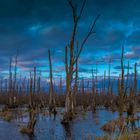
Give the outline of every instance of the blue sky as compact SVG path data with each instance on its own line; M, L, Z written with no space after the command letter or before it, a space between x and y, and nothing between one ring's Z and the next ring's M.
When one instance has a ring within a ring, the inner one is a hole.
M39 71L41 70L43 75L46 76L49 70L48 63L48 59L47 52L50 47L52 52L54 77L59 77L60 75L64 75L64 53L65 47L69 41L73 24L72 19L72 15L71 10L66 0L0 0L0 63L2 64L0 68L1 76L6 77L8 72L9 62L9 58L15 56L17 48L19 48L18 67L18 72L25 75L32 71L35 65ZM105 70L108 71L108 63L110 58L112 60L111 65L111 75L115 76L119 75L120 71L120 65L121 47L123 43L125 47L125 64L126 66L129 60L132 74L133 72L133 67L135 62L137 62L139 71L140 59L140 1L138 0L87 0L87 1L82 18L78 27L78 33L76 39L80 43L87 32L92 22L96 15L101 14L101 16L96 25L95 30L96 34L90 37L90 38L86 44L85 48L80 57L79 66L80 76L87 77L91 77L91 69L95 69L98 63L98 74L102 75ZM80 7L82 3L82 0L75 0L74 2Z

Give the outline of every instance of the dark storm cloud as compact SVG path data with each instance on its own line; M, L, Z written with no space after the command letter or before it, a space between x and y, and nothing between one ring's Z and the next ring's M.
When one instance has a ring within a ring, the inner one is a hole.
M122 66L115 66L114 69L119 70L123 69L120 67ZM124 69L128 69L128 66L124 66ZM132 67L129 67L129 69L132 69Z
M128 39L127 43L130 45L134 45L135 46L140 45L140 30L138 30L134 31L130 36L129 34L127 41Z
M71 34L72 24L73 24L71 10L66 0L0 0L0 50L1 48L0 54L2 58L1 63L4 63L3 70L9 63L9 57L15 55L17 48L20 48L19 56L20 61L25 61L23 68L33 67L32 66L35 62L38 67L45 66L44 60L47 61L47 49L51 48L53 55L53 60L58 66L59 62L64 62L64 48L68 42ZM122 42L126 40L126 57L138 59L139 57L138 51L135 47L140 46L139 36L140 38L140 1L138 0L87 0L86 6L84 10L83 16L79 25L78 35L77 39L81 42L87 32L92 21L98 13L102 15L98 22L95 28L96 34L91 37L87 43L83 55L84 59L81 58L80 61L81 65L85 63L88 65L96 64L94 63L101 57L106 63L110 57L116 59L120 58L120 54ZM78 4L78 11L82 3L82 0L77 0L73 2ZM36 62L37 59L40 62ZM108 58L107 53L109 56Z
M140 46L135 46L129 49L131 50L129 52L125 54L125 57L129 59L135 59L140 58Z

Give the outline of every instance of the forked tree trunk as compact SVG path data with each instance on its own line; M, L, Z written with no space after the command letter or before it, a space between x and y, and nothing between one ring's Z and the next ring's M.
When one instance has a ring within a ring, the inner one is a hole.
M74 111L74 103L73 88L72 84L73 80L73 76L75 72L74 67L78 61L80 55L85 45L85 44L90 36L94 33L93 30L94 27L100 15L96 17L96 18L93 23L89 31L83 40L78 51L76 52L79 52L75 54L76 47L75 46L75 36L76 38L78 24L83 12L83 10L85 6L86 0L83 1L82 6L80 10L79 16L77 13L77 10L75 5L74 5L72 0L67 0L72 10L73 16L73 20L74 24L73 26L72 35L69 43L65 50L65 59L66 77L66 93L65 110L66 111L65 115L64 120L66 119L68 122L72 117L73 119ZM69 58L68 56L69 54Z

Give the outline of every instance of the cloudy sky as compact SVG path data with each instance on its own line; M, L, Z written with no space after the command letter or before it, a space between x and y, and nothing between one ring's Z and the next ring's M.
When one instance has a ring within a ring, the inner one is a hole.
M72 13L67 1L68 0L0 0L0 61L1 65L0 67L1 75L5 76L8 72L9 58L15 56L17 49L19 49L18 65L18 69L19 73L25 74L32 70L35 65L38 69L42 71L45 76L49 70L48 65L48 59L47 50L50 48L52 52L53 64L53 68L55 76L63 75L64 71L64 49L69 41L73 24L72 17ZM108 63L111 58L111 75L118 75L120 71L120 63L121 47L124 43L125 49L125 63L130 62L130 65L132 72L134 63L137 62L139 68L140 61L139 56L140 58L140 1L138 0L87 0L83 15L80 21L78 28L77 41L81 42L83 38L88 31L90 26L96 15L101 14L101 16L96 25L94 30L97 33L90 37L90 38L86 44L85 48L80 57L79 64L80 62L79 70L81 75L85 77L90 76L91 70L95 68L97 62L98 65L98 71L101 76L104 70L108 70ZM80 8L83 0L74 0L74 3Z

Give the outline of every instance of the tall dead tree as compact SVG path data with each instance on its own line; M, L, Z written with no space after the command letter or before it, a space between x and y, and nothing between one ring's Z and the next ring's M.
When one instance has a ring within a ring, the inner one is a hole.
M129 117L127 124L129 124L129 121L131 123L132 129L135 128L135 124L134 115L135 111L134 110L136 104L135 99L137 91L137 65L135 62L134 69L134 81L133 82L134 82L132 86L132 79L130 81L130 94L128 102L127 115L128 119ZM131 119L133 121L130 121Z
M137 92L137 63L135 63L134 68L134 96L136 96Z
M0 84L0 91L2 94L3 90L3 79L1 77Z
M21 93L24 94L26 93L26 85L25 87L26 80L26 76L25 76L21 84L23 84L21 86L22 90L21 88Z
M99 15L96 17L92 24L90 29L85 37L82 42L80 46L77 54L75 54L76 47L75 44L75 39L77 32L77 28L83 12L86 2L86 0L83 1L82 6L80 10L79 15L77 11L77 6L75 6L72 0L67 0L72 10L73 18L73 26L72 35L69 43L65 50L66 52L65 56L66 74L66 95L65 108L66 112L65 115L64 120L68 120L69 121L73 116L74 112L74 108L73 97L72 88L73 76L75 72L74 67L76 63L77 59L78 60L81 53L82 52L85 45L85 44L90 36L94 33L93 30L96 23L99 17ZM69 58L68 56L69 54Z
M95 89L95 85L94 74L94 70L92 68L92 93L91 106L92 111L94 111L95 113L96 107L96 102Z
M108 76L108 95L112 94L111 93L111 80L110 82L111 78L110 80L111 67L111 59L109 59L109 63Z
M104 71L104 85L103 86L104 92L106 95L106 71Z
M15 62L14 75L14 80L13 89L13 93L17 92L16 91L17 77L17 71L18 57L18 49L15 57Z
M84 98L85 90L85 81L84 76L81 81L81 89L82 95Z
M8 79L5 79L5 93L9 92L8 91Z
M12 90L12 58L10 58L9 73L9 94L11 94Z
M124 62L123 64L124 58L124 46L122 46L122 50L121 63L121 71L122 69L121 74L121 91L123 97L124 89Z
M95 80L96 84L96 89L95 87L96 91L95 94L96 92L95 99L97 97L98 93L98 64L96 62L96 82Z
M136 99L137 89L137 63L135 63L134 66L134 75L133 86L131 81L131 85L130 96L131 94L130 98L130 102L133 107L133 109L136 104L135 99ZM134 113L134 110L133 111Z
M37 115L36 111L36 107L33 101L34 101L33 98L33 93L32 95L33 91L32 89L33 85L32 87L33 83L33 79L32 74L30 71L29 84L29 121L27 125L27 126L22 127L20 131L23 133L31 135L34 134L34 130L36 122L36 113Z
M74 90L73 103L74 101L74 107L76 107L76 96L78 89L78 59L76 60L75 69L75 77ZM78 55L78 44L77 42L76 55Z
M92 95L94 95L95 91L95 85L94 74L94 70L92 68Z
M33 94L37 93L36 92L36 65L34 68L34 77L33 90Z
M49 62L50 74L50 87L49 100L49 110L51 113L54 108L55 110L55 102L54 91L53 82L52 77L53 79L52 68L51 55L51 53L49 49L48 52L48 58Z
M41 91L40 92L41 86L40 88L41 84L41 72L40 72L38 77L37 84L37 94L40 95Z
M33 78L32 77L32 73L30 72L29 87L29 105L32 109L33 103L32 95L33 97L32 93L33 95L32 88Z
M129 86L129 68L130 70L129 61L127 67L127 71L126 82L124 92L124 98L127 98L127 94Z
M124 109L124 46L122 46L122 50L121 59L121 80L119 90L119 111L121 117Z
M59 92L62 93L63 93L63 80L61 75L59 83Z

